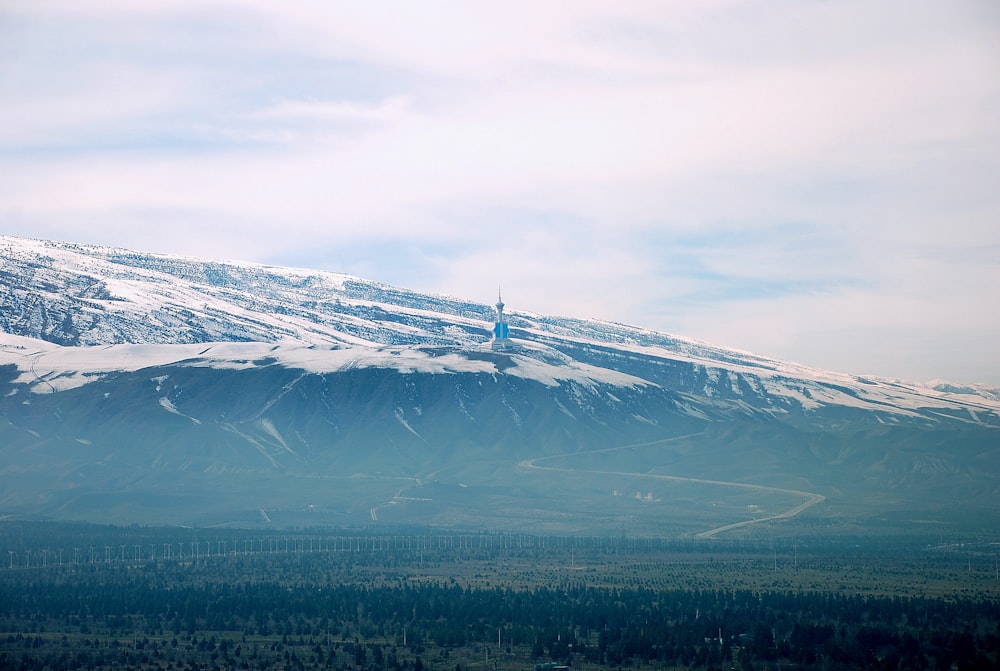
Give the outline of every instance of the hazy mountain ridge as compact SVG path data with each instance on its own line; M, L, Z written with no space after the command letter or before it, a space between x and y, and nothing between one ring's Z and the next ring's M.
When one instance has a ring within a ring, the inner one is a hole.
M772 488L820 491L844 507L867 498L945 510L950 498L991 510L999 473L1000 391L950 383L918 384L828 372L622 324L514 312L510 317L516 352L493 352L488 348L493 306L409 291L336 273L167 256L81 245L0 237L0 381L1 441L0 510L71 517L207 522L253 520L258 510L322 511L322 521L419 520L451 525L505 525L614 529L623 515L656 529L663 525L662 513L609 497L608 486L663 488L662 473L710 481L760 483L760 497L795 498ZM672 515L696 528L720 514L726 521L746 514L745 489L703 484L726 507L705 509L679 493L691 482L641 496L673 501ZM543 457L547 470L525 465Z

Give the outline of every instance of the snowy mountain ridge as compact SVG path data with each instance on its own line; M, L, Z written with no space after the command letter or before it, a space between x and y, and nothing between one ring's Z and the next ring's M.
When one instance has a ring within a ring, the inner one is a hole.
M223 365L222 360L250 361L268 358L283 365L322 372L358 365L441 371L493 370L493 364L469 359L465 353L488 349L494 307L447 297L426 295L332 272L133 252L115 248L4 237L0 237L3 266L0 272L0 329L6 333L68 347L0 340L0 363L14 363L35 392L81 384L103 373L184 360L200 361L202 365ZM665 383L612 369L617 358L689 364L702 370L707 383L700 391L705 397L739 395L743 384L755 393L783 397L811 410L827 403L908 414L921 408L937 407L965 421L992 423L1000 413L1000 390L946 383L922 384L824 371L628 325L602 321L543 316L514 311L508 317L521 351L513 370L547 379L586 377L611 383ZM455 351L447 358L422 352L420 348L448 348ZM241 346L196 347L206 343L258 343ZM348 355L339 348L364 348ZM195 347L156 348L156 344Z

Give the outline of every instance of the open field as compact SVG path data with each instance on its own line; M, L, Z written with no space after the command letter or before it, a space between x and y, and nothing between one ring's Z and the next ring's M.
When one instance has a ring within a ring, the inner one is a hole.
M757 536L746 533L727 538L688 537L684 538L533 535L496 532L462 533L422 529L398 529L394 532L359 529L316 529L272 531L232 528L129 527L0 521L0 574L9 578L103 570L185 567L195 573L241 571L257 562L284 561L285 573L295 575L294 560L306 566L327 566L344 582L380 583L445 578L469 588L503 585L527 588L579 582L588 586L616 588L625 585L647 588L779 590L837 592L853 595L925 597L1000 597L1000 542L994 539L966 536L838 535Z

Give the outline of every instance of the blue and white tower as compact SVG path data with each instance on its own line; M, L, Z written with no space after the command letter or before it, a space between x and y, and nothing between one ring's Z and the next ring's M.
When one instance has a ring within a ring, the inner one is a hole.
M498 301L495 306L497 310L497 320L495 323L493 332L494 338L491 346L493 350L506 350L511 348L511 344L509 340L509 328L504 318L504 305L501 294L498 288Z

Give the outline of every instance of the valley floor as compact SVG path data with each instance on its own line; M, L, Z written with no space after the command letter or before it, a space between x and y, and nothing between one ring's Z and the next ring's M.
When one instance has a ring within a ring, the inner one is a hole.
M359 534L357 530L314 530L263 535L245 530L116 527L8 522L0 525L0 589L0 668L272 669L299 668L381 671L530 670L547 663L594 670L625 668L993 668L1000 660L1000 562L991 544L927 544L926 539L814 538L774 541L584 537L430 533L402 530L396 535Z

